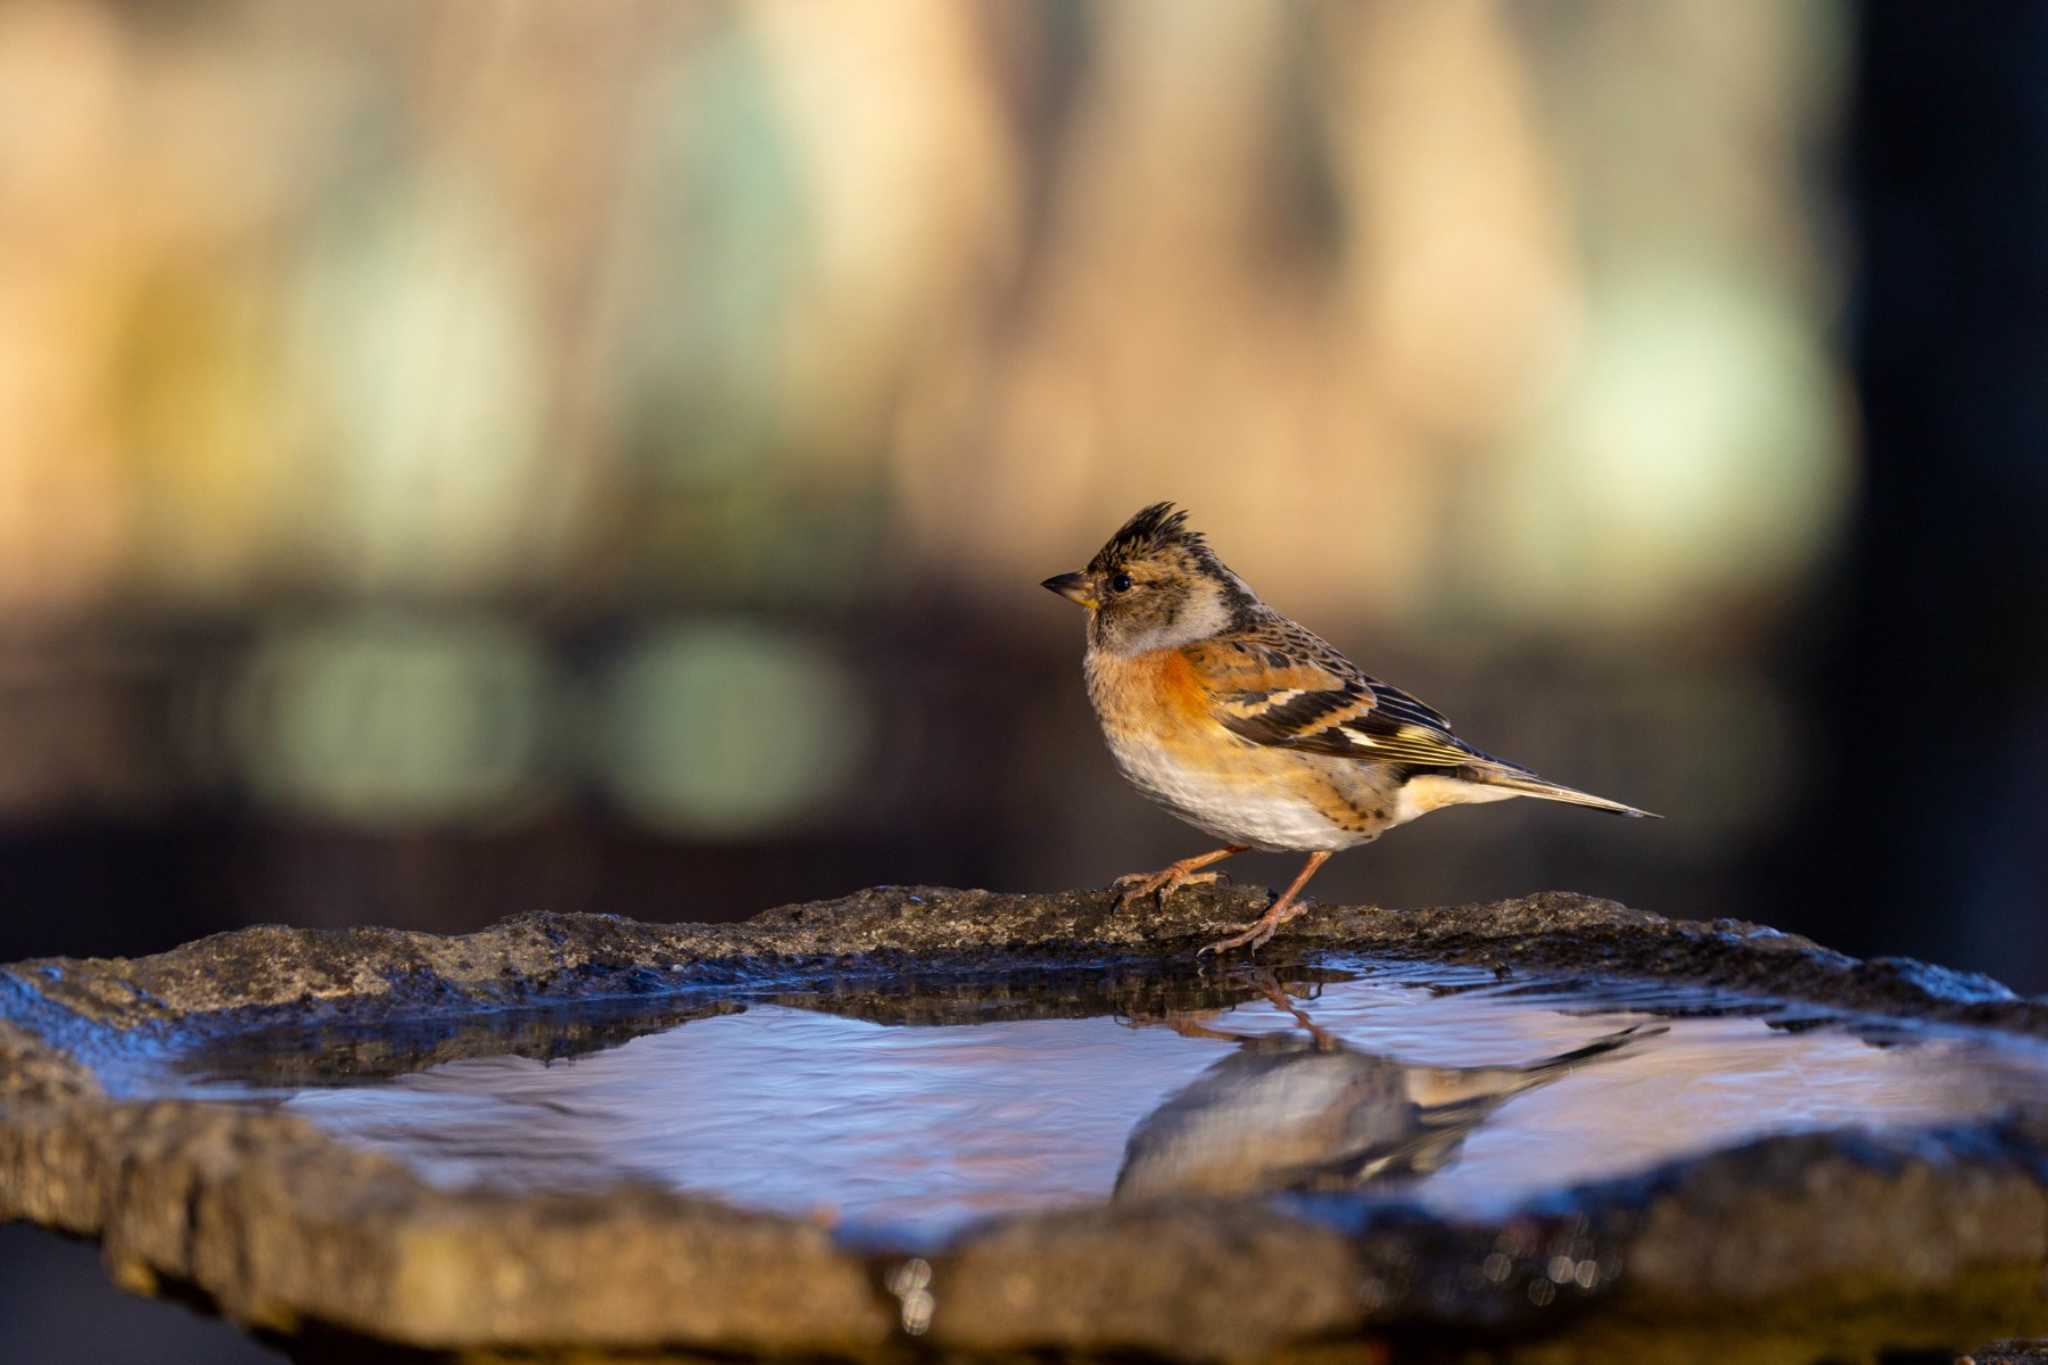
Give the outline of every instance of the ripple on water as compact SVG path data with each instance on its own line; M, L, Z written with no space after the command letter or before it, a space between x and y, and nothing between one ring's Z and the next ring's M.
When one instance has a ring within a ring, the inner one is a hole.
M1504 981L1470 969L1346 959L1201 983L1042 975L843 993L823 991L727 1000L710 1013L582 1055L541 1061L532 1048L462 1057L371 1083L259 1084L261 1046L187 1058L157 1089L284 1108L347 1140L393 1154L438 1184L583 1189L634 1179L927 1241L986 1215L1122 1199L1342 1188L1417 1204L1448 1216L1496 1217L1547 1193L1770 1134L1840 1128L1900 1128L1995 1116L2044 1091L2048 1058L2036 1044L1959 1029L1930 1029L1656 985Z

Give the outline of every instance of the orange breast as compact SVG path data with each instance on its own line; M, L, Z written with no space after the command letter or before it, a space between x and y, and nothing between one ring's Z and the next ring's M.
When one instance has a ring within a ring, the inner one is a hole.
M1152 678L1152 688L1161 713L1172 718L1168 723L1178 726L1197 722L1212 723L1209 695L1193 665L1179 650L1159 651Z
M1384 819L1356 809L1326 771L1332 760L1256 743L1234 734L1215 718L1201 672L1176 650L1168 650L1132 657L1091 654L1087 663L1090 692L1119 768L1134 785L1190 823L1228 841L1264 848L1325 849L1344 847L1370 839Z
M1105 656L1090 660L1090 692L1105 725L1126 735L1145 734L1160 742L1175 743L1212 729L1221 731L1211 716L1208 696L1196 671L1176 648L1127 657Z

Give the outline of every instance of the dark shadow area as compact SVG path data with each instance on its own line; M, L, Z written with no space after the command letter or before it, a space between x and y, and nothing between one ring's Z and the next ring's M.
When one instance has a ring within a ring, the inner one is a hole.
M2048 944L2039 915L2048 898L2048 804L2040 796L2048 754L2048 386L2040 382L2048 348L2048 100L2048 10L2014 0L1938 14L1904 0L1862 6L1846 171L1860 257L1850 316L1866 469L1851 548L1820 624L1825 641L1807 703L1827 741L1810 804L1787 838L1789 868L1811 868L1803 889L1838 906L1826 931L1845 949L1925 955L1991 972L2028 991L2048 989Z
M7 1358L29 1365L99 1365L130 1361L175 1365L275 1365L285 1357L257 1343L235 1326L179 1305L126 1293L110 1284L96 1247L23 1224L0 1225L0 1315Z

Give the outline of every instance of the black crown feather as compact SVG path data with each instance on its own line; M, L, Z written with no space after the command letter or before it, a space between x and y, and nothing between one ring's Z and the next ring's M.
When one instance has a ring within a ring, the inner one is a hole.
M1096 556L1091 568L1101 568L1112 561L1143 556L1170 545L1178 545L1197 550L1206 548L1202 534L1186 529L1187 513L1166 500L1144 507L1124 524Z

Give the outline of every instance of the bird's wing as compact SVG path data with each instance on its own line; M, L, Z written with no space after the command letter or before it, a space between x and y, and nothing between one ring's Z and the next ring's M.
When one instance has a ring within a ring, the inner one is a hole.
M1455 736L1448 718L1406 692L1367 676L1332 646L1292 623L1274 623L1246 632L1205 641L1182 650L1208 698L1212 716L1233 733L1259 744L1317 753L1422 767L1458 768L1474 764L1513 769Z

